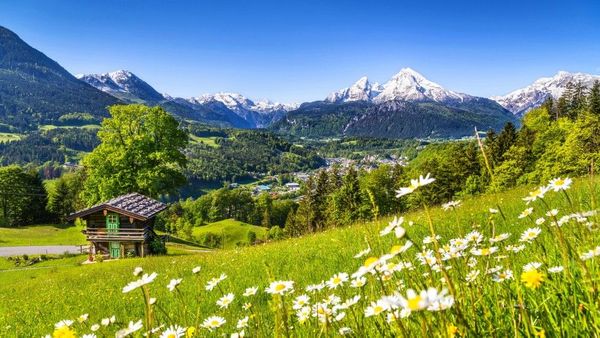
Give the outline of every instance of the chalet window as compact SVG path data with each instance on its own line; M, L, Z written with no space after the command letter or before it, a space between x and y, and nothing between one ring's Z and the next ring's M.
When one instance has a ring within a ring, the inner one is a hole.
M119 220L118 219L118 215L114 214L110 214L108 215L107 216L107 223L114 224L118 224Z

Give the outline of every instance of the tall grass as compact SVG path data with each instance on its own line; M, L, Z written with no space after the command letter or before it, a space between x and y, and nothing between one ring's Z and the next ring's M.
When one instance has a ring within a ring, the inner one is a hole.
M600 332L598 285L598 216L591 212L600 194L596 180L581 179L568 191L550 191L526 205L527 189L463 200L459 205L448 209L428 208L405 215L402 223L387 219L256 247L190 256L137 259L45 271L22 271L0 274L0 336L35 336L47 333L110 336L116 332L140 336L156 327L155 337L165 333L204 336L238 335L243 331L246 336L336 336L343 334L360 337L373 336L542 336L546 334L569 336L594 336ZM139 265L147 275L157 271L157 277L146 284L123 294L123 287L142 278L131 273ZM258 287L255 295L243 295L249 287ZM526 240L527 229L541 228ZM534 208L530 215L518 218L529 207ZM368 253L357 259L353 256L368 249ZM387 227L391 233L381 236L380 231ZM415 195L428 186L416 186ZM89 314L86 320L77 321L81 314ZM215 286L209 291L206 287L210 280ZM351 275L364 273L365 285L360 277ZM74 322L64 322L54 327L63 318ZM200 272L191 272L199 265Z

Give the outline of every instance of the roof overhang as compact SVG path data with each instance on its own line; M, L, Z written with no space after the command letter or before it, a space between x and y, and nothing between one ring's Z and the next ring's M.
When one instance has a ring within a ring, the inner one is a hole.
M142 221L145 221L152 217L146 217L117 208L109 205L102 204L97 206L77 212L72 214L67 217L67 220L71 221L97 212L106 210L120 214Z

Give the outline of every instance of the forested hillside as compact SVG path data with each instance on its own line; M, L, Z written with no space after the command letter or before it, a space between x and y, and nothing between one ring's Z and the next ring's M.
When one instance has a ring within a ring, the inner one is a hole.
M474 127L485 130L490 129L500 129L506 122L519 123L514 116L496 103L486 99L474 98L469 101L457 103L442 103L431 101L414 102L398 100L375 104L364 101L358 101L339 104L320 102L304 104L298 109L289 113L286 118L274 124L271 128L280 133L313 138L353 136L410 139L415 138L457 138L471 135Z
M97 117L108 117L106 107L119 102L116 98L104 93L77 79L57 63L28 45L15 34L7 29L0 26L0 122L11 126L17 130L28 130L37 128L37 125L50 123L58 120L62 115L72 113L88 113Z

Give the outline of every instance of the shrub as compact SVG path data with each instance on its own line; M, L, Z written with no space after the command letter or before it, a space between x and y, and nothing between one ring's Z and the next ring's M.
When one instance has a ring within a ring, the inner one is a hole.
M149 249L151 254L158 255L164 255L167 253L167 249L164 242L160 239L161 238L155 237L149 244Z
M212 233L208 232L206 233L200 237L200 243L205 246L207 247L214 248L221 247L221 246L223 242L223 238L221 235Z
M257 236L255 232L253 231L249 231L247 234L247 238L248 244L252 245L253 244L256 242L257 238Z
M278 226L275 226L271 228L268 233L268 238L272 240L279 240L285 238L285 235L282 229Z

